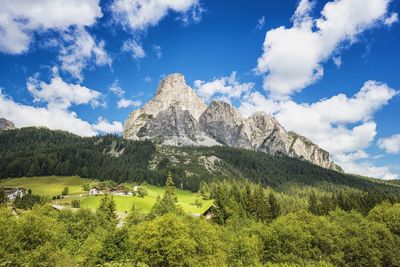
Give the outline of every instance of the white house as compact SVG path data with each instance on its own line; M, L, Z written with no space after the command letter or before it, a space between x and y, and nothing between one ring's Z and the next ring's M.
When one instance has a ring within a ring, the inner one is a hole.
M89 190L89 195L96 195L103 194L103 193L99 187L94 187Z
M22 197L28 194L28 191L26 189L22 188L4 188L5 193L7 197L10 201L14 201L17 197Z

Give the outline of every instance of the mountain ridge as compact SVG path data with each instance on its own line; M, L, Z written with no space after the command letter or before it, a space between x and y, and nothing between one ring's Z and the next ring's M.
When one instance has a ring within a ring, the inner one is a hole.
M199 97L191 87L187 85L184 76L178 72L165 77L160 83L156 91L155 97L148 102L142 107L130 113L124 124L123 138L134 140L154 140L166 145L179 146L208 146L223 145L263 152L273 155L283 155L308 161L321 167L342 172L343 170L331 160L329 153L305 137L293 132L288 132L276 119L261 111L253 113L250 117L246 118L234 107L228 103L220 100L214 100L208 105Z

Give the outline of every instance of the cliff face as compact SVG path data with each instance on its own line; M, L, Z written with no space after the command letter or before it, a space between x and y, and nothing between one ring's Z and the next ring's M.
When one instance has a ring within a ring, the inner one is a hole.
M5 130L14 129L16 128L14 124L10 121L4 118L0 118L0 131Z
M285 155L306 160L325 168L341 171L341 168L331 161L329 153L316 145L306 138L293 132L287 132L276 119L263 112L256 112L248 118L244 118L237 109L222 101L213 101L208 107L186 83L182 74L173 74L166 77L160 84L157 90L155 98L151 100L143 107L131 113L125 122L124 131L124 138L136 140L153 139L167 145L183 145L204 146L223 145L260 151L274 155Z

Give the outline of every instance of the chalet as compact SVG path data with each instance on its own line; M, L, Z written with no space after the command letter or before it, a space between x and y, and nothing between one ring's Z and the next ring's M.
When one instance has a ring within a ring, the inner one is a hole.
M21 197L22 197L28 194L28 190L27 190L23 188L4 188L4 191L7 197L10 201L14 201L16 198Z
M114 188L110 188L109 192L113 195L120 196L132 196L132 192L127 190L122 186L121 186Z
M89 191L89 195L97 195L104 194L103 190L101 188L97 187L92 187Z
M214 218L215 208L214 204L212 205L200 215L204 216L207 220Z

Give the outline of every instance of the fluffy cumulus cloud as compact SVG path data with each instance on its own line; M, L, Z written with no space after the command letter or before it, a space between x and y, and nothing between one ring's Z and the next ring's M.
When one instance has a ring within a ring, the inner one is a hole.
M315 2L308 0L301 0L292 19L293 25L289 29L283 26L267 31L263 47L263 52L258 61L256 71L264 76L264 89L268 90L273 98L284 98L298 91L320 79L323 75L324 71L322 64L344 45L354 43L359 34L381 22L387 18L387 11L391 0L337 0L327 3L324 7L319 18L313 18L310 14Z
M239 108L242 113L248 116L255 111L262 110L276 117L283 125L286 129L295 131L309 138L314 142L323 148L332 153L333 157L348 171L353 172L357 172L355 159L351 161L348 155L357 151L362 151L371 145L376 135L376 124L373 120L373 116L375 112L388 103L398 92L385 84L373 81L367 81L355 95L351 97L341 94L310 104L304 103L297 103L292 100L279 100L267 98L258 92L252 92L244 97Z
M122 23L124 26L132 30L144 30L151 26L157 25L159 21L167 15L169 11L180 13L185 16L180 17L186 23L189 19L189 15L195 22L201 19L202 8L197 0L148 0L144 1L138 0L114 0L111 9L114 15L114 19L118 22Z
M206 101L209 101L213 96L222 97L229 99L240 98L243 94L250 91L254 87L254 83L240 83L237 79L237 74L235 71L231 73L231 75L226 77L216 78L212 81L208 82L200 80L194 81L194 86L196 91L198 95L205 98Z
M64 33L63 34L64 43L61 44L59 58L61 62L61 69L68 72L74 77L80 80L83 80L82 71L89 63L100 66L107 65L111 65L112 61L105 49L105 45L104 41L96 41L92 35L88 33L86 29L79 27Z
M378 141L378 146L382 149L386 151L387 153L394 154L400 153L400 134L397 134L387 138L383 138Z
M0 51L13 54L19 54L27 51L35 32L40 32L50 30L63 31L67 30L70 26L89 26L95 23L96 19L102 16L101 9L99 5L99 0L71 0L67 1L61 0L44 0L38 1L22 0L16 1L2 1L0 7Z
M129 99L121 98L117 103L117 107L120 108L127 108L132 106L133 107L138 107L142 104L141 103L140 101L136 101Z
M49 83L41 81L34 77L29 78L27 84L27 88L31 93L35 102L44 102L44 106L27 105L15 102L12 98L8 97L0 91L0 117L4 117L14 122L17 127L36 126L44 126L53 129L65 130L83 136L92 136L98 133L118 133L122 132L122 124L114 120L111 124L105 119L101 117L94 125L80 118L75 112L70 109L73 105L91 104L94 107L101 105L101 93L81 85L68 83L61 79L55 71Z
M120 133L123 131L123 127L121 122L117 121L113 121L112 123L108 122L109 121L102 117L99 117L97 123L92 126L93 129L98 132L105 133L112 133L110 134Z
M42 101L47 103L49 107L54 107L62 109L67 109L73 104L79 105L82 104L90 104L94 107L98 106L102 104L100 99L101 93L78 84L66 83L55 71L54 75L49 83L43 81L39 81L36 77L29 77L27 84L27 88L33 96L36 102Z
M128 53L135 59L137 59L135 60L143 58L147 55L146 54L143 48L137 41L133 39L129 39L123 43L122 50L123 52Z
M397 13L393 13L388 17L384 20L384 22L385 24L390 27L391 26L395 23L399 22L398 21L398 15Z

